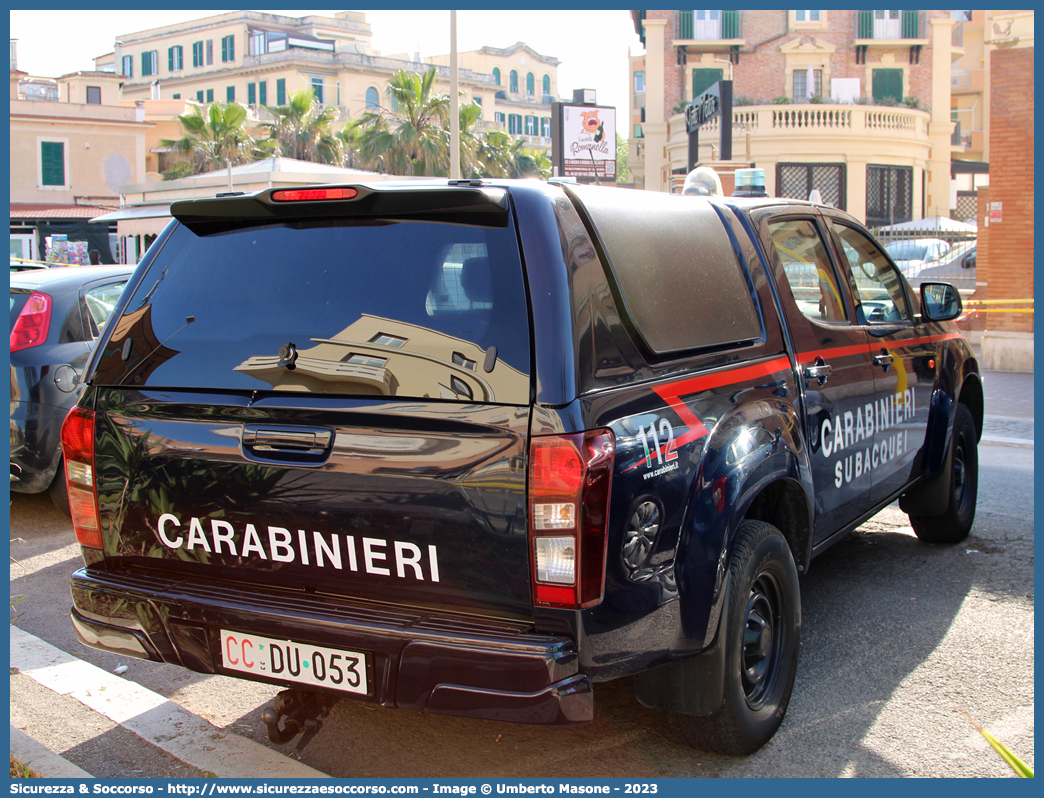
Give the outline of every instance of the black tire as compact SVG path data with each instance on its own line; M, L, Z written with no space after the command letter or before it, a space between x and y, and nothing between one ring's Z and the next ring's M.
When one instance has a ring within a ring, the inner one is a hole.
M977 501L977 479L978 469L977 446L977 432L972 414L966 405L958 403L956 411L949 455L951 459L951 472L947 510L940 516L910 515L911 526L919 539L925 542L939 544L954 544L963 541L968 535L973 525Z
M738 532L731 564L726 633L724 700L721 708L711 716L669 715L670 724L681 739L693 747L722 754L738 756L751 754L770 740L781 724L790 699L795 679L800 645L800 593L797 570L789 547L779 530L770 524L758 521L744 521Z
M59 462L56 472L51 484L48 489L49 494L56 508L67 517L71 518L71 512L69 501L64 463L64 457Z

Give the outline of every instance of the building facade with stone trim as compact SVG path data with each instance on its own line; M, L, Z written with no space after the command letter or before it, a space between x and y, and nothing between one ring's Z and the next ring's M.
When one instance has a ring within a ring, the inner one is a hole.
M630 170L651 190L679 191L688 167L688 142L682 108L717 79L733 80L732 161L719 161L720 120L700 129L699 162L718 166L727 185L731 171L753 164L764 169L769 194L805 198L817 187L826 201L874 225L949 214L953 123L950 106L951 63L958 52L953 42L955 22L949 11L878 12L853 10L787 11L631 11L644 45L645 122L637 139L632 129Z

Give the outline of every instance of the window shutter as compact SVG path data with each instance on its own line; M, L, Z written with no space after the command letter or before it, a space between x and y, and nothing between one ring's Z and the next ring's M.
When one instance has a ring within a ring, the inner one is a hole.
M168 71L175 72L174 59L174 48L168 48Z
M722 13L722 39L739 39L739 12L736 10L724 10Z
M151 64L150 54L147 52L142 52L142 76L147 76L151 74L150 68Z
M679 11L679 25L678 38L682 40L692 40L694 31L693 22L693 11ZM644 26L642 37L644 38Z
M221 40L221 58L222 62L228 62L227 37L223 37Z
M259 81L259 103L262 105L267 105L267 81Z
M902 10L902 38L907 39L913 39L920 38L919 33L919 11Z
M858 12L858 38L863 39L870 39L874 38L874 23L872 10L862 10Z
M249 105L253 105L257 103L256 94L256 83L247 83L247 101Z
M48 186L65 186L64 163L64 142L41 142L40 156L41 160L41 176L42 184Z
M722 80L723 76L723 69L692 69L692 89L693 87L692 99L700 95L716 82Z
M286 98L285 79L279 78L281 79L277 79L277 99L276 101L278 106L283 106L286 102Z

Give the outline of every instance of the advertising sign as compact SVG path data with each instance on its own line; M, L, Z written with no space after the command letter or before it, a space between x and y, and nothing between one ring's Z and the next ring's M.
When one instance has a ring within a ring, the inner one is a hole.
M569 177L605 179L611 181L616 181L616 109L612 107L562 105L562 167L561 176Z

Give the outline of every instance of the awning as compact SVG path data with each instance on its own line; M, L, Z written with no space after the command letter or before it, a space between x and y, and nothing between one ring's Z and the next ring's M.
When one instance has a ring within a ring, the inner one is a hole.
M111 208L94 206L71 205L47 203L10 203L10 219L65 219L82 218L92 221L101 221Z

